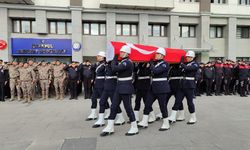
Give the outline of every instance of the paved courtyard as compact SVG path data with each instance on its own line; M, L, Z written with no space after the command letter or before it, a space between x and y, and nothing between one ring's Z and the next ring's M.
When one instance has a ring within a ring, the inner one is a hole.
M51 99L48 101L35 101L30 104L24 104L16 101L0 103L0 150L169 150L238 150L250 150L250 98L241 98L237 96L205 97L207 96L199 97L195 100L197 113L198 123L192 126L186 125L186 122L179 122L173 125L169 131L161 132L157 130L161 125L161 121L150 124L148 129L144 129L140 130L140 134L132 137L127 137L124 135L128 130L130 126L127 124L115 128L115 134L108 137L100 137L101 129L92 129L91 127L95 121L89 122L84 121L89 112L90 100L84 100L81 95L78 100L70 101L68 100L58 101ZM168 107L170 111L173 101L173 97ZM155 103L155 112L160 111ZM186 112L186 121L190 115Z

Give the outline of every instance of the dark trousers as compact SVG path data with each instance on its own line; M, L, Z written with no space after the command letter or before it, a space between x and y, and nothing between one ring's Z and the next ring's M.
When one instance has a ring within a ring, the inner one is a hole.
M145 104L147 96L147 94L149 90L137 90L136 93L135 105L134 109L135 111L139 111L141 106L141 99L143 99L144 104Z
M132 106L132 102L131 97L132 99L132 94L119 94L118 90L117 88L114 94L113 101L111 107L111 112L109 118L109 120L115 120L116 116L118 112L119 107L121 103L122 100L123 102L123 104L126 111L127 115L129 118L130 122L134 122L135 121L135 117Z
M247 79L242 79L239 81L240 89L240 96L246 96L247 87L248 81Z
M221 93L222 77L221 76L217 76L215 80L215 84L216 88L215 94L218 95Z
M173 107L172 109L177 111L181 109L180 108L182 104L183 99L186 97L187 101L188 108L190 113L194 113L195 111L195 107L193 101L193 99L194 89L192 89L186 88L188 89L183 89L177 92L176 102Z
M94 88L91 100L92 100L92 103L91 108L93 109L97 108L97 99L100 98L103 92L103 88ZM108 103L106 103L107 105L106 104L105 109L108 109L109 107Z
M174 106L173 104L172 110L174 110L174 107L178 101L177 100L178 97L177 96L179 90L170 90L172 91L168 94L167 95L167 101L166 101L167 103L170 99L172 95L173 96L174 94L175 99ZM184 110L183 103L180 104L182 105L180 105L178 110ZM166 105L167 107L167 104Z
M5 87L4 89L5 83L4 82L0 82L0 101L5 101Z
M84 92L85 98L86 99L91 98L92 90L92 88L91 79L83 79Z
M153 91L149 91L147 95L147 99L145 104L144 115L149 115L149 114L152 110L152 106L156 99L157 99L159 104L160 110L162 114L163 119L164 118L167 118L168 116L167 105L168 101L167 97L168 95L167 93L159 94L155 94L151 92Z
M70 94L71 98L77 98L77 80L69 80L69 84Z
M114 91L110 90L112 91L104 90L102 93L99 103L100 107L99 109L99 113L104 113L105 111L105 109L109 108L108 98L110 98L112 104L113 102ZM117 111L117 113L121 113L122 112L120 106Z
M224 79L224 83L225 95L226 95L230 94L230 90L231 80L232 82L231 77L225 77Z
M197 96L201 94L201 86L202 80L200 79L198 80L197 81L196 86L195 93Z
M205 80L206 82L206 94L209 95L211 94L212 87L213 83L213 79L209 78L211 79L207 79Z

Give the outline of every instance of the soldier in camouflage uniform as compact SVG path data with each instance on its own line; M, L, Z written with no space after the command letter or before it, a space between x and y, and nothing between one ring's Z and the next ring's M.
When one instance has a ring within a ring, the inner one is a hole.
M19 82L19 74L20 76L18 69L19 67L17 62L15 61L14 61L6 66L9 72L9 77L10 79L9 84L11 92L11 97L10 101L14 101L15 97L15 88L17 91L18 102L19 101L21 100L21 90Z
M33 83L34 84L36 79L35 78L35 74L34 70L31 69L27 63L25 63L23 67L18 69L20 74L20 78L21 86L22 88L25 101L24 103L28 102L29 103L30 103L32 96L33 92L32 94Z
M32 61L34 60L29 60L28 63L30 69L34 71L35 74L34 79L34 83L31 90L32 95L31 96L31 100L34 100L36 95L37 87L38 78L37 67L40 63L36 63Z
M42 62L42 65L37 67L39 77L38 77L39 79L42 92L42 99L45 100L45 99L48 100L49 94L49 86L51 82L52 76L51 67L49 65L48 66L46 62Z
M57 101L60 97L61 101L64 97L64 81L66 77L66 74L64 70L64 63L63 65L60 61L56 61L56 64L52 66L53 71L54 83L55 90L56 94L56 99Z

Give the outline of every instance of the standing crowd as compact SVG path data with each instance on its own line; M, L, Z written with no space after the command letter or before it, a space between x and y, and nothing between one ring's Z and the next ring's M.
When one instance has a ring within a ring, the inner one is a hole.
M190 118L187 124L195 124L197 121L193 99L197 96L201 96L204 92L208 96L215 94L215 96L238 94L242 97L248 97L250 88L250 64L243 61L234 62L230 60L223 61L217 60L213 62L203 63L197 63L195 59L195 53L191 51L186 52L186 57L182 57L179 63L175 64L169 64L163 59L167 54L164 48L160 48L156 51L155 58L147 62L133 62L128 58L132 50L127 46L123 46L120 51L120 55L115 55L112 61L106 61L106 56L105 52L99 52L97 56L97 62L92 64L88 61L83 63L73 62L70 64L64 64L59 61L51 62L34 62L30 60L27 62L20 62L14 61L10 63L5 63L0 60L0 100L4 101L6 97L10 97L10 102L16 99L25 103L30 103L36 99L48 100L53 97L57 100L64 100L65 94L70 93L70 100L74 99L77 100L83 85L85 99L91 99L91 112L85 121L98 120L94 123L93 128L98 128L105 125L105 119L108 120L107 126L102 131L101 136L107 136L114 133L114 125L123 125L125 122L120 105L122 101L132 128L125 134L128 136L139 134L138 128L147 128L149 123L152 123L157 120L162 120L162 125L158 131L164 131L169 129L171 124L185 119L183 101L186 97ZM170 97L174 95L175 101L170 116L168 113L167 107ZM159 114L155 115L152 105L157 99L160 110ZM143 100L144 105L142 118L140 121L141 100ZM132 94L136 96L134 109L132 106ZM97 115L97 109L99 103L99 112Z

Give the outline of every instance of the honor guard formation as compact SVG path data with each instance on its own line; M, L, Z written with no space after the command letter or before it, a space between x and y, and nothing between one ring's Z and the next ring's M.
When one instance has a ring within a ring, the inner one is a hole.
M125 120L121 108L123 103L124 109L129 119L130 129L125 135L132 136L139 133L139 129L148 128L149 124L158 121L163 122L158 131L167 131L174 122L185 120L184 111L183 100L186 99L190 116L186 124L191 125L197 123L196 112L194 102L195 97L203 95L209 96L234 95L238 95L242 97L248 97L250 88L250 63L242 60L236 62L229 60L224 61L219 59L212 62L202 63L196 62L194 51L189 51L181 58L179 63L169 64L163 58L168 55L164 48L158 48L155 54L155 58L147 62L134 62L130 60L131 48L125 45L120 50L120 54L114 56L113 60L107 62L105 52L101 51L97 54L97 62L92 64L87 59L84 63L74 62L70 64L65 64L59 61L47 62L34 62L30 60L27 62L4 62L0 59L0 100L4 102L7 97L11 101L17 100L26 103L30 103L36 100L48 100L50 99L63 100L69 92L70 97L69 100L76 100L84 88L84 99L91 99L90 113L85 121L93 121L93 128L97 128L104 127L99 136L109 136L115 132L115 125L125 125ZM174 95L174 104L170 114L167 108L169 100ZM159 115L154 113L153 105L156 100L158 101L160 111ZM141 100L143 100L144 108L141 107ZM131 98L135 95L135 101ZM141 110L143 115L139 116Z

